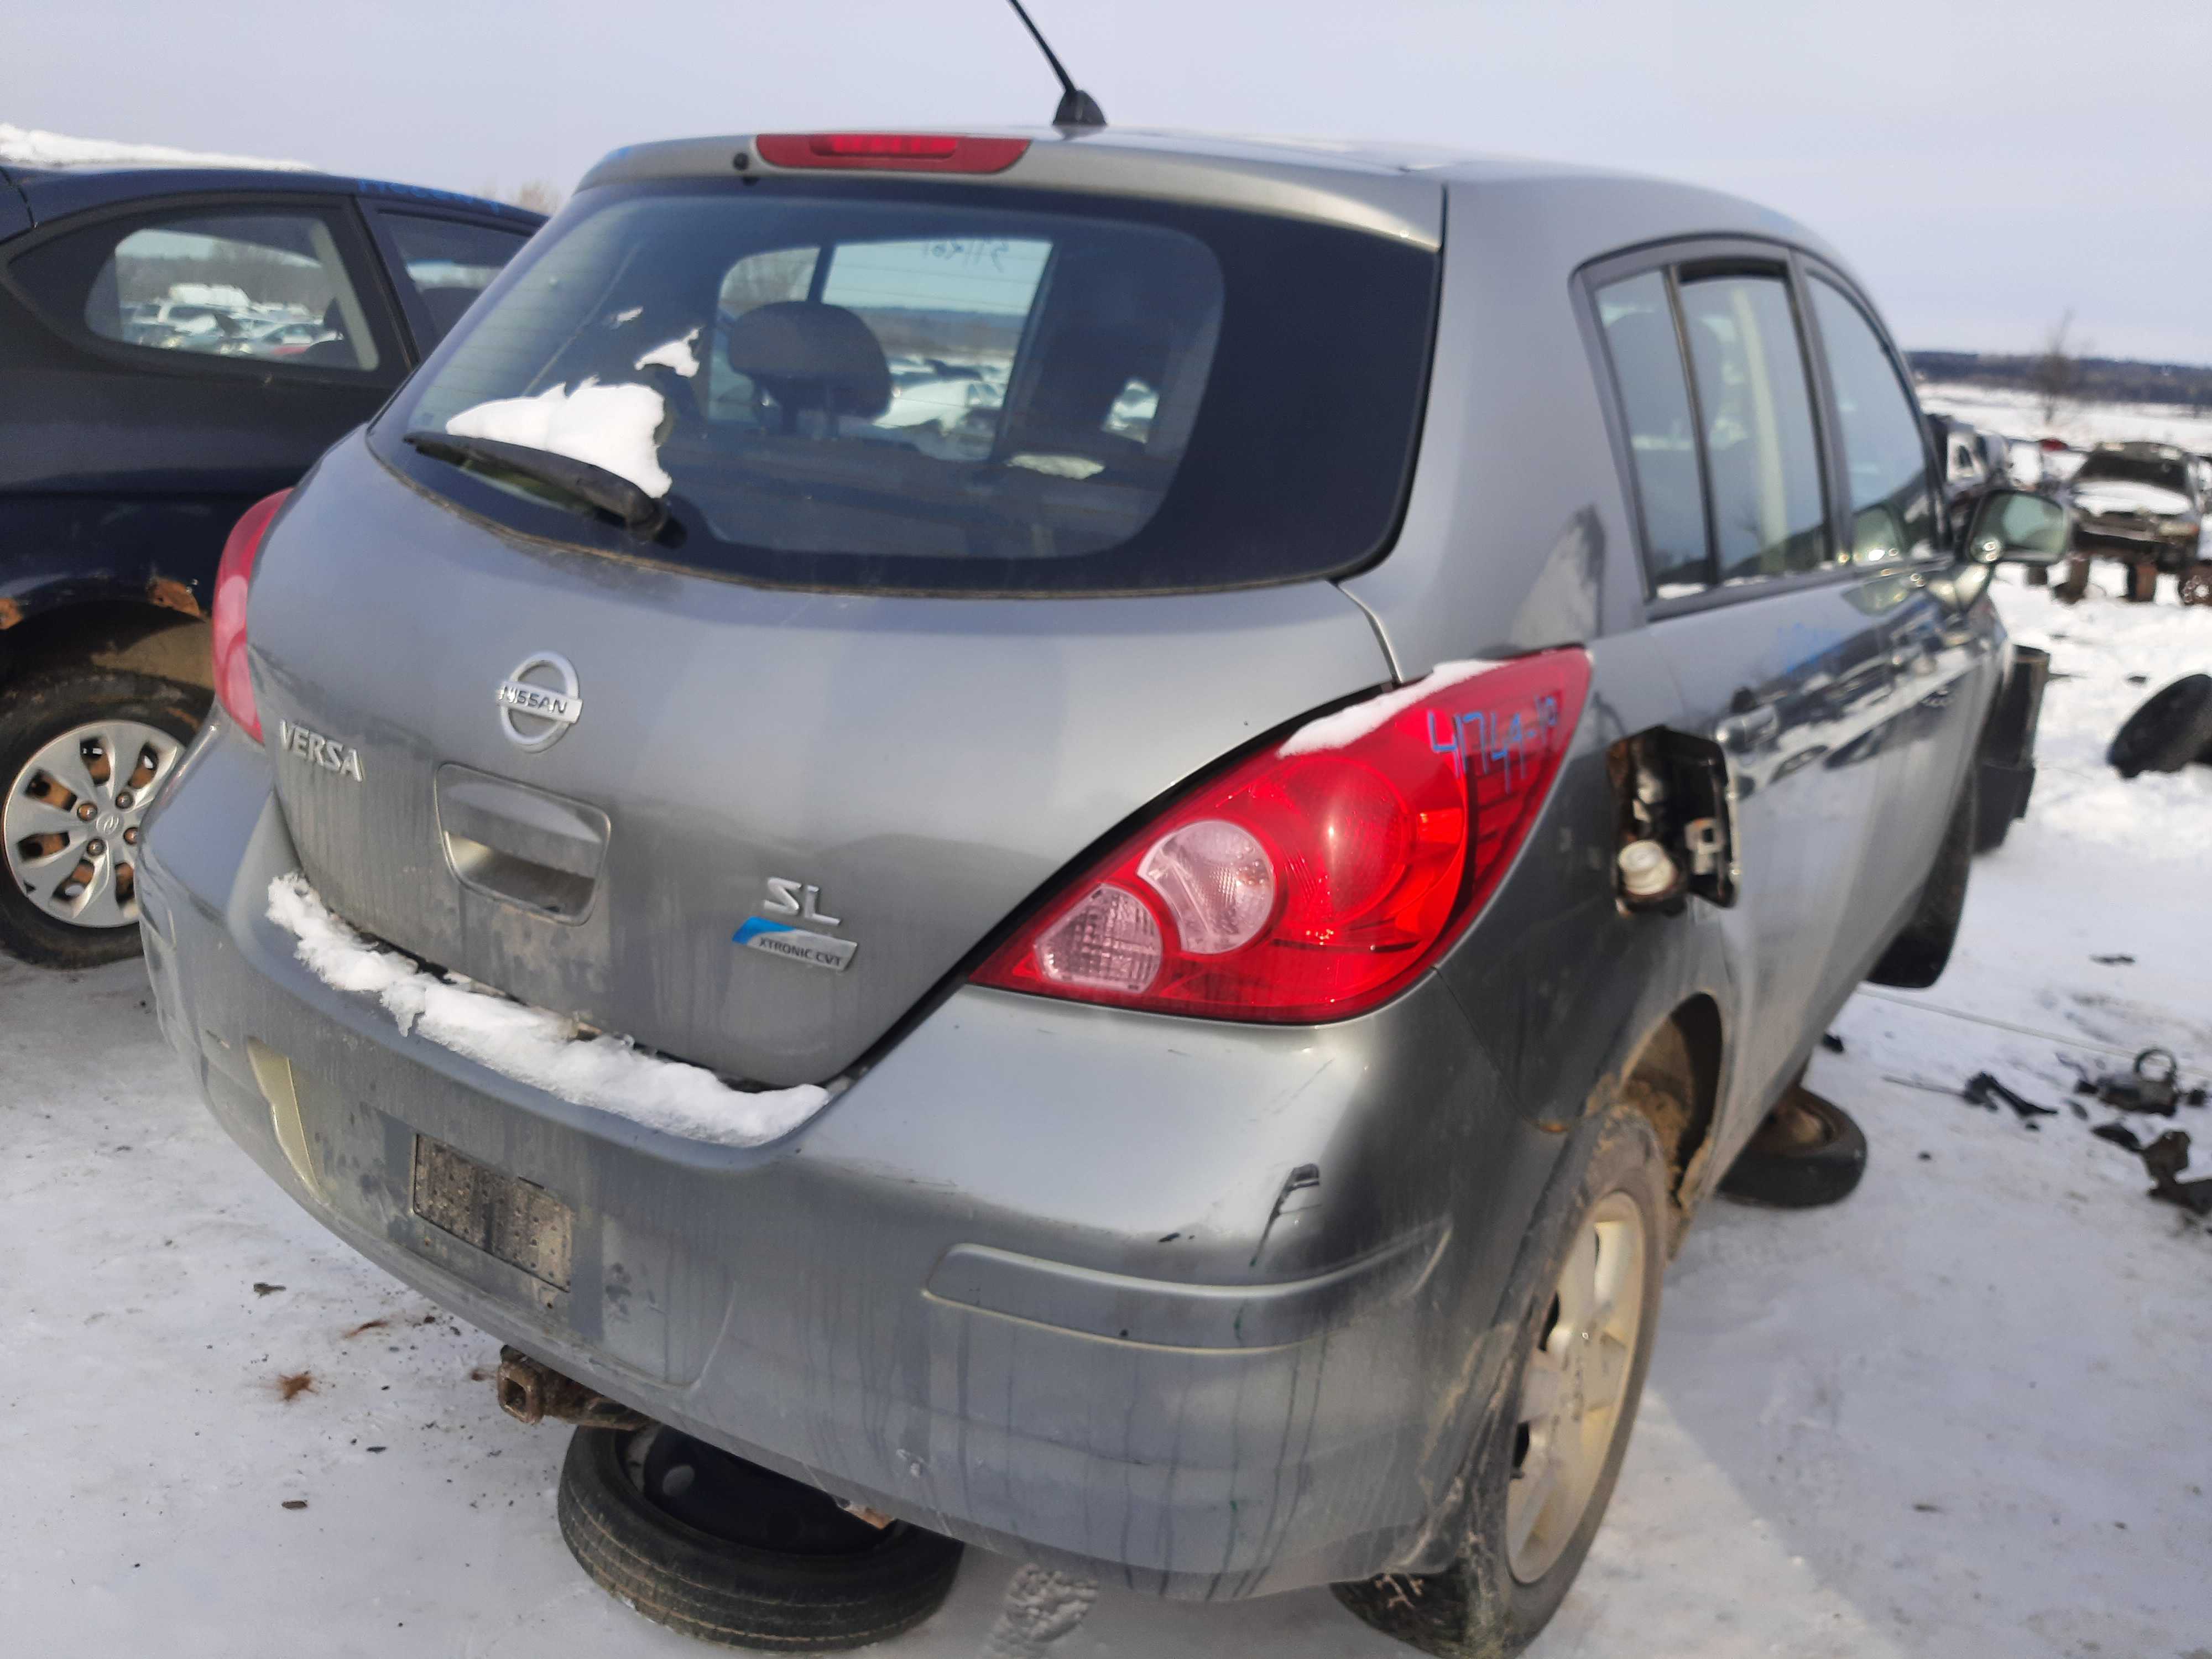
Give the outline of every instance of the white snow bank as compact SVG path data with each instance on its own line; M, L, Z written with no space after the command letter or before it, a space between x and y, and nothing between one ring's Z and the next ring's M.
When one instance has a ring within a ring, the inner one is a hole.
M77 138L41 130L28 130L0 121L0 161L30 167L54 167L73 165L192 164L212 167L255 167L313 171L306 162L188 150L167 146Z
M702 1067L642 1053L619 1036L582 1036L574 1021L545 1010L524 1006L460 976L442 979L398 951L373 945L331 912L301 873L292 872L270 883L269 920L296 939L295 955L323 981L338 990L373 996L391 1013L402 1032L429 1040L509 1077L568 1101L614 1114L668 1133L722 1146L750 1146L775 1140L812 1116L830 1098L827 1090L812 1085L756 1093L733 1089Z
M665 365L687 380L696 375L700 366L694 348L701 331L695 326L687 335L670 340L646 353L636 361L635 368L641 371L650 366Z
M1475 659L1443 663L1421 678L1382 696L1356 704L1313 721L1294 732L1281 746L1279 752L1285 757L1346 747L1383 726L1395 715L1434 693L1498 665L1497 660Z
M665 416L665 403L658 391L642 385L603 386L588 378L572 392L558 385L535 397L498 399L474 405L453 415L446 423L448 433L516 444L591 464L627 479L656 498L667 495L673 480L659 465L654 434Z

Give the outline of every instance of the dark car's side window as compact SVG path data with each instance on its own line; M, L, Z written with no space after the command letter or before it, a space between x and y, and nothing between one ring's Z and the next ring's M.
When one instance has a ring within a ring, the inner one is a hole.
M1708 546L1696 429L1673 308L1664 273L1652 270L1597 290L1598 315L1617 383L1644 526L1648 574L1654 593L1661 599L1682 598L1703 590L1710 582Z
M1683 281L1680 295L1694 374L1709 477L1719 579L1723 584L1813 572L1828 562L1829 537L1821 462L1809 386L1787 281L1778 276L1725 275Z
M324 369L372 372L380 362L379 349L330 222L313 211L200 210L96 224L37 250L16 264L16 273L52 314L76 321L97 337L147 351Z
M1811 284L1814 308L1824 342L1844 450L1851 514L1854 562L1869 563L1935 554L1938 540L1936 506L1920 425L1887 349L1859 307L1834 285L1816 276Z
M421 343L425 352L439 343L527 240L526 234L472 222L386 210L380 216L398 254L402 278L417 299L430 335Z

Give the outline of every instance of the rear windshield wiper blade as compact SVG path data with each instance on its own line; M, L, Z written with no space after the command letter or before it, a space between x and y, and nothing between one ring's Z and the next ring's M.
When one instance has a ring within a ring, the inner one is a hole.
M403 440L423 454L458 465L474 463L513 472L556 488L619 519L630 531L647 536L657 531L666 518L665 504L630 480L592 463L527 446L471 435L410 430Z

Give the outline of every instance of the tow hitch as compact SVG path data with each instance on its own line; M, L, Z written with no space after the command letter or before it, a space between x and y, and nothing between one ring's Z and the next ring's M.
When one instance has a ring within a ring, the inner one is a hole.
M534 1425L550 1418L587 1427L617 1430L634 1430L646 1428L649 1420L642 1414L590 1389L511 1346L503 1346L494 1381L499 1404L506 1413L522 1424Z

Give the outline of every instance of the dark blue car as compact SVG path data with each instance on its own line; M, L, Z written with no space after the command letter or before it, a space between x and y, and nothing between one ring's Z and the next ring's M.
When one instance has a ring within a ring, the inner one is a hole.
M252 501L295 483L325 447L371 416L543 222L542 216L488 200L402 185L284 169L0 166L0 824L8 879L0 888L0 949L53 965L86 965L137 951L136 853L139 812L200 721L210 686L205 622L225 535Z

